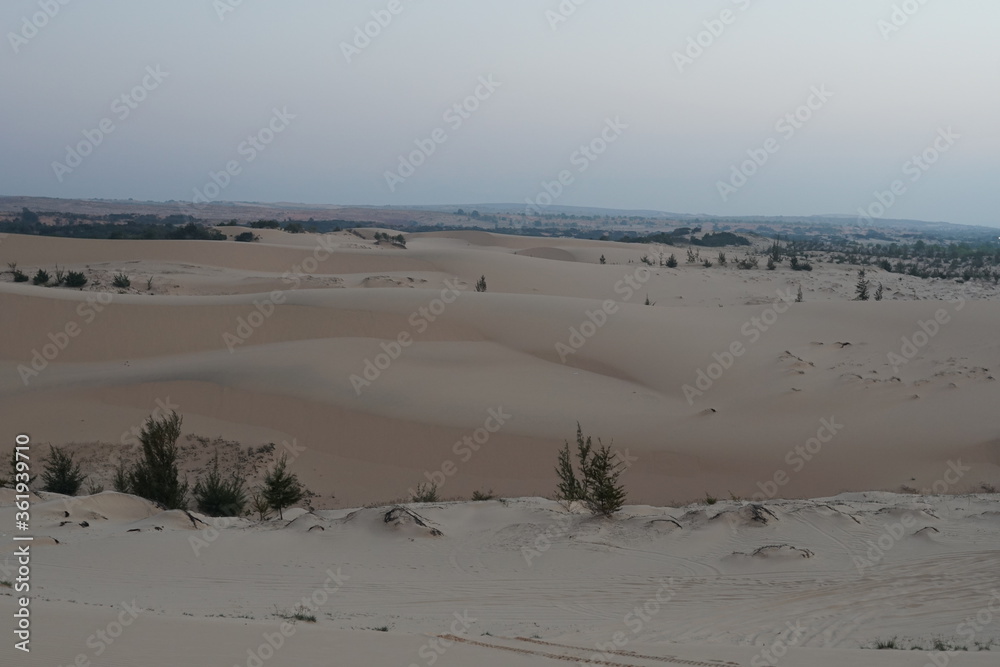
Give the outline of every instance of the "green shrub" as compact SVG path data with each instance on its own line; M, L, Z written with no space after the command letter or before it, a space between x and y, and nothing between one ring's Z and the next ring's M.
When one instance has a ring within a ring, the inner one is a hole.
M438 490L437 484L426 485L422 483L417 486L416 490L412 493L411 502L418 503L430 503L439 501Z
M609 517L622 508L626 495L624 488L619 482L619 478L626 467L611 450L609 446L598 441L599 447L594 450L591 437L584 438L579 423L576 436L577 446L577 460L581 475L579 479L573 468L568 441L560 452L556 470L560 480L557 489L557 499L567 502L580 501L594 514Z
M490 491L482 492L477 490L473 492L472 497L472 501L488 501L494 499L494 495L492 489L488 490Z
M79 491L86 476L82 473L78 463L74 463L72 455L67 453L63 450L53 446L48 457L42 460L44 468L41 474L43 484L42 488L44 491L66 495L75 496Z
M279 511L279 519L283 519L283 509L288 507L301 500L304 495L304 490L296 475L287 471L287 455L283 455L272 471L267 473L261 490L262 495L267 502L269 507Z
M50 275L43 269L39 268L32 280L34 285L44 285L48 283L50 279Z
M142 459L129 470L122 464L116 472L115 481L116 490L133 494L161 504L167 509L185 509L187 505L188 482L181 481L177 463L179 452L176 442L180 436L182 419L176 412L172 411L171 415L156 420L150 415L138 436L142 447Z
M14 282L18 283L23 282L27 282L29 279L29 277L19 269L13 269L12 272Z
M219 469L219 458L216 454L208 471L204 476L199 478L193 490L193 494L198 510L207 515L215 517L229 517L242 515L247 502L245 486L245 481L240 475L238 471L233 471L229 476L224 476Z
M87 284L88 280L86 276L81 272L70 271L66 273L65 285L72 288L81 287Z
M259 236L257 236L251 232L242 232L236 236L234 240L238 242L253 242L259 240Z
M130 279L126 274L122 273L118 273L114 275L112 283L113 287L120 289L127 289L131 287L131 283Z

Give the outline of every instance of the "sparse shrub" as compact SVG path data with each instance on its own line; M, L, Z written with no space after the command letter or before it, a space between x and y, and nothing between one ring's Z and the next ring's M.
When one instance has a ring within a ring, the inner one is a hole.
M29 278L26 274L19 269L14 268L12 272L14 282L19 283L24 282L28 282Z
M87 277L82 272L70 271L66 273L65 282L66 287L77 288L82 287L86 285L88 281Z
M426 503L439 502L438 489L438 484L432 484L420 483L416 488L411 497L411 502L416 503Z
M718 498L713 496L710 494L706 492L706 494L705 501L707 505L713 505L717 503L718 502Z
M44 285L48 283L50 279L50 275L43 269L39 268L32 280L33 284L38 285Z
M883 300L884 296L884 288L882 284L883 283L879 283L877 288L874 294L874 298L877 302Z
M721 267L727 265L727 253L720 251L718 254L718 262Z
M193 490L193 494L198 510L207 515L215 517L229 517L242 515L247 502L244 478L235 469L230 475L224 476L219 469L219 458L217 452L205 477L199 478Z
M688 248L686 252L686 259L687 263L692 264L696 263L700 255L700 251L696 253L692 248Z
M624 469L624 465L611 451L610 446L602 444L599 439L598 448L594 450L591 437L584 438L581 427L578 423L576 436L577 444L577 460L581 475L579 479L573 468L568 442L564 443L564 447L560 452L556 469L559 479L556 496L558 500L565 502L580 501L594 514L609 517L622 508L626 494L623 486L618 483L619 478Z
M118 273L114 275L112 283L113 287L120 289L127 289L131 287L131 283L130 279L126 274L122 273Z
M476 292L487 292L487 285L486 280L484 274L477 282L475 286Z
M669 268L676 268L678 265L678 261L675 255L671 254L667 259L665 265Z
M865 269L859 269L857 281L855 287L855 300L862 301L869 301L869 288L870 282L866 277L866 273Z
M702 262L702 265L706 268L710 268L714 265L713 264L710 260L706 259Z
M776 265L774 260L773 257L768 256L768 260L766 266L767 270L771 270L772 271L776 269Z
M874 648L880 650L894 650L900 647L899 646L895 637L887 639L876 639L874 644Z
M599 259L599 263L602 265L605 265L606 263L606 259L604 255L602 254Z
M250 511L257 514L260 521L264 521L270 517L271 508L267 500L264 495L258 492L254 492L250 499Z
M655 265L653 261L647 256L649 255L643 255L640 259L641 262L649 266L653 266Z
M44 491L72 496L76 496L85 479L85 475L81 472L80 465L74 462L72 455L59 448L53 446L48 457L42 460L44 468L41 474Z
M95 483L96 482L89 482L87 489L87 495L96 495L104 492L105 488L104 485Z
M795 301L798 302L803 302L804 298L803 292L801 284L799 284Z
M146 285L147 290L150 291L152 290L153 276L151 276L147 278Z
M279 519L283 519L283 510L301 500L304 494L304 490L296 475L287 471L287 455L283 454L276 464L274 469L266 474L261 491L269 506L279 512Z
M495 497L491 488L489 491L483 492L477 490L473 492L472 497L472 501L487 501L491 500Z
M646 296L644 305L649 306L654 306L656 302L652 302L647 294Z
M747 254L744 258L737 260L737 268L744 270L748 270L755 269L759 266L759 261L757 257Z
M58 264L57 264L54 271L55 281L55 285L61 285L65 282L66 276L65 270L60 268Z
M182 418L173 410L170 415L157 419L150 416L145 423L138 437L142 447L142 458L125 475L125 489L118 488L118 475L116 471L116 490L121 490L161 504L168 509L186 509L187 503L188 481L181 481L177 463L179 452L176 442L181 433Z

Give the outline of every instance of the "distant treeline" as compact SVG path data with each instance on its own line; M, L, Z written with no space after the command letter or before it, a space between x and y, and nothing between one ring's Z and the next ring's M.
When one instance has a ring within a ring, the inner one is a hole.
M621 238L621 242L630 243L680 245L689 245L707 247L751 246L750 240L742 236L728 232L707 233L699 239L695 234L701 232L700 228L680 228L670 232L663 232L640 237L625 236Z

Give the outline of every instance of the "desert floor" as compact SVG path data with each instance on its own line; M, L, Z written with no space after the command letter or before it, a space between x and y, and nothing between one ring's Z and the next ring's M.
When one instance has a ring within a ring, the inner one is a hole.
M0 281L0 423L2 443L30 433L35 461L52 445L70 444L94 482L108 487L113 465L136 454L134 433L148 415L175 408L184 418L185 470L192 482L215 452L257 477L282 452L315 496L279 521L236 520L211 528L200 515L158 511L148 503L109 491L82 499L35 497L33 579L37 648L28 664L71 664L80 653L97 665L254 665L253 652L303 597L336 588L263 665L529 665L590 660L598 643L628 640L591 664L773 664L763 650L789 648L780 665L932 665L923 651L858 651L881 637L930 648L936 639L969 647L947 664L995 664L1000 641L999 498L1000 475L998 290L871 271L885 285L886 301L852 302L857 267L817 262L812 273L733 267L687 265L684 249L460 232L409 235L406 250L372 241L375 230L319 236L260 230L261 242L105 241L9 236L0 241L0 258L31 275L39 268L85 271L91 280L82 291ZM619 518L606 522L554 503L556 452L580 425L623 457L629 505ZM395 507L418 483L438 480L442 497L461 499L490 488L503 500ZM99 657L90 636L118 617L133 600L142 613ZM0 494L0 560L12 554L13 496ZM662 253L678 256L676 269L641 263ZM455 632L464 639L440 653L440 636ZM118 271L132 277L128 290L110 287ZM0 609L15 608L10 589L0 588ZM627 615L653 599L656 614ZM458 613L477 620L452 631ZM804 302L790 304L801 284ZM489 290L473 290L482 275Z

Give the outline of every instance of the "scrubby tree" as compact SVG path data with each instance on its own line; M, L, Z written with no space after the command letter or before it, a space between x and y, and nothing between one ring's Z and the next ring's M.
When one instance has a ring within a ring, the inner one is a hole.
M865 269L859 269L855 290L856 295L855 300L864 301L869 301L869 290L870 282L866 277L866 273Z
M669 268L676 268L678 265L678 261L675 255L671 254L667 259L665 265Z
M148 417L138 437L142 447L142 457L131 469L126 471L124 481L116 478L115 489L140 496L162 505L168 509L185 509L187 505L188 482L181 479L177 463L179 456L179 450L176 443L181 433L182 418L173 410L170 415L157 419L152 416ZM121 481L125 488L118 488Z
M804 301L804 297L802 287L800 283L798 286L797 295L795 301L798 302L802 302Z
M50 279L48 272L43 269L39 268L32 280L33 284L38 285L44 285L48 283Z
M626 467L611 450L610 446L605 445L598 439L598 448L594 448L591 437L584 437L581 427L578 423L576 436L577 450L576 454L579 476L574 468L568 442L564 443L564 448L560 451L556 470L559 480L556 496L558 500L565 502L580 501L594 514L610 517L623 506L626 495L625 489L619 482L620 476Z
M487 292L487 285L486 280L484 274L477 282L474 289L478 292Z
M874 298L877 302L883 300L884 296L884 288L881 282L880 282L874 294Z
M283 509L292 505L302 499L304 495L304 490L296 475L287 471L287 455L282 455L274 468L266 474L264 482L261 488L261 494L266 500L269 506L279 512L279 519L283 519Z
M44 491L74 496L78 493L85 479L79 464L74 461L72 455L59 448L53 446L48 457L42 459L43 469L41 474Z
M208 471L204 476L199 478L193 490L193 494L198 510L207 515L216 517L227 516L238 516L242 515L247 502L244 478L240 474L238 470L233 470L226 476L220 471L218 454L217 452Z

